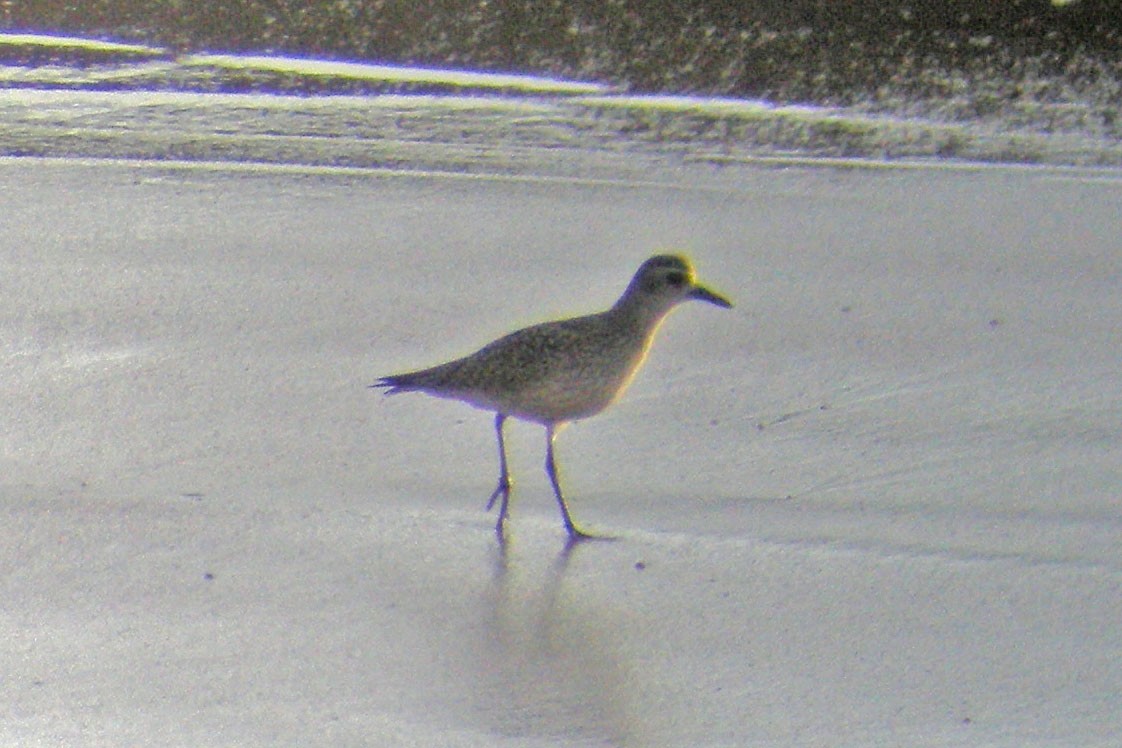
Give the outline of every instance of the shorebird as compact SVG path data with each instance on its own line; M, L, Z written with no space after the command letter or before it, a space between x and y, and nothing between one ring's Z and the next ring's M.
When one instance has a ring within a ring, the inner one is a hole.
M496 532L502 539L513 484L508 470L503 432L505 420L512 417L544 425L547 437L546 468L569 537L573 540L593 537L574 524L560 486L554 450L555 436L566 423L600 413L621 395L643 363L658 326L675 306L692 298L730 309L731 301L698 283L690 261L681 255L658 255L644 261L619 300L608 310L595 314L534 325L511 333L462 358L422 370L384 377L371 386L385 388L387 394L416 391L464 402L496 413L494 422L499 452L499 480L487 503L488 512L500 500Z

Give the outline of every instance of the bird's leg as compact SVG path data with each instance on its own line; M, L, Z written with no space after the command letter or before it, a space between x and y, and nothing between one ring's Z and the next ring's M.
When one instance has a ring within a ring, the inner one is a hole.
M501 536L508 511L508 505L512 484L508 470L503 433L503 428L506 417L504 413L496 413L495 424L499 453L500 474L498 484L488 500L486 510L490 511L494 505L496 500L501 497L500 509L495 531Z
M571 541L587 539L595 537L578 528L572 520L562 493L559 482L554 454L555 427L551 423L547 428L547 449L546 470L549 477L562 514L564 525L569 535Z

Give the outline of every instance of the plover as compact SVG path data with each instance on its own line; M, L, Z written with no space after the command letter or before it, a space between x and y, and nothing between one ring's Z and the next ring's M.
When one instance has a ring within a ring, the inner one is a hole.
M538 324L508 334L467 356L430 368L381 378L370 387L386 388L387 394L415 391L461 401L496 413L494 422L499 452L500 479L487 504L488 511L500 500L496 532L502 537L508 512L512 483L508 470L503 433L505 419L512 417L544 425L547 438L546 469L570 539L593 537L574 524L560 486L554 450L555 436L566 423L600 413L621 395L642 365L659 324L679 302L695 299L729 309L731 301L698 283L691 262L682 255L657 255L642 264L619 300L610 309L596 314Z

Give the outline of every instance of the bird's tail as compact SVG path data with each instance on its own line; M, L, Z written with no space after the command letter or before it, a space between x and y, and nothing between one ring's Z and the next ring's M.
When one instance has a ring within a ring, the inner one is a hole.
M411 372L409 373L382 377L368 387L376 389L384 389L384 394L390 395L404 392L415 391L421 388L422 385L417 375L420 372Z
M400 377L394 376L387 376L379 379L368 387L372 389L384 389L384 394L390 395L400 392L405 391L405 386Z

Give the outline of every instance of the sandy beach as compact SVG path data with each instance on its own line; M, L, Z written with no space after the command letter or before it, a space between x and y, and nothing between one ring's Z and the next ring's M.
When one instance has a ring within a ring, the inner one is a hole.
M1036 168L781 168L668 165L638 183L238 166L11 159L0 161L2 371L0 509L4 515L0 742L9 745L312 746L1110 746L1122 735L1122 518L1122 311L1118 173ZM565 429L557 444L575 518L618 539L568 548L544 474L542 429L518 423L508 433L516 486L508 544L499 546L483 506L497 475L490 415L456 403L415 396L385 398L366 388L376 377L457 357L520 325L609 306L645 256L670 247L690 253L703 280L735 301L732 311L690 304L670 317L633 389L609 412Z

